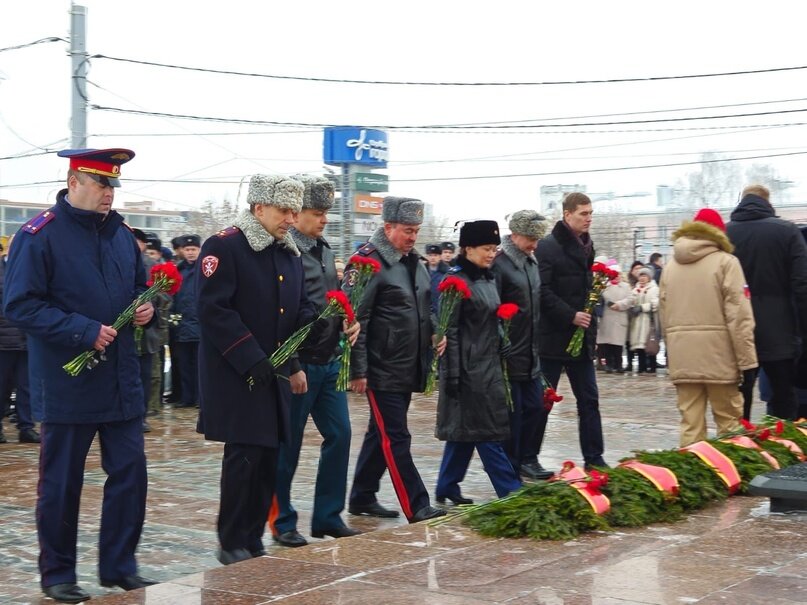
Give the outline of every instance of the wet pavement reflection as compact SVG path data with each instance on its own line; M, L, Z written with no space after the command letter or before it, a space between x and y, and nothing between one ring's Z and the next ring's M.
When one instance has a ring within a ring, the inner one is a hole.
M94 596L92 601L107 604L248 605L281 601L290 604L472 604L483 603L605 605L703 603L780 605L807 602L807 545L803 537L807 515L770 514L765 498L735 497L676 523L615 532L589 534L568 542L485 539L458 523L431 528L423 524L407 525L405 520L344 516L348 524L366 533L338 540L310 538L310 516L320 437L309 422L292 497L300 517L299 529L310 545L294 549L277 546L267 537L267 556L223 568L215 559L221 444L208 442L195 432L196 410L166 408L161 416L149 419L154 431L145 435L149 468L149 491L146 523L138 553L141 574L160 581L159 585L128 593L97 585L97 538L103 481L97 443L90 454L82 501L79 535L79 583ZM53 603L41 596L37 567L38 548L34 523L38 446L11 443L0 446L0 603ZM678 421L674 388L664 375L598 374L608 463L614 463L637 449L668 449L678 445ZM558 391L566 397L552 412L541 463L556 470L567 458L582 465L577 436L577 415L569 385L563 379ZM433 492L443 446L433 438L436 398L415 396L409 415L413 455L427 487ZM496 496L476 457L463 484L463 494L479 502ZM353 436L350 478L368 417L366 401L350 396ZM398 508L390 481L385 476L378 499L385 505ZM763 415L763 405L756 404L754 418Z

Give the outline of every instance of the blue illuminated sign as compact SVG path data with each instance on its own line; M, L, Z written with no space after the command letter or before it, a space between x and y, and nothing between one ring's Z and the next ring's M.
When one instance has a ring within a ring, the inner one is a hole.
M383 168L387 166L388 153L387 133L379 130L356 127L330 127L324 129L324 163L332 165L351 164L358 164Z

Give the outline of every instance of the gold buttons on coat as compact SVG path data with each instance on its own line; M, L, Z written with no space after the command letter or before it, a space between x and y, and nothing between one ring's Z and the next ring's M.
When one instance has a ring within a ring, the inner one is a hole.
M278 276L278 280L281 282L285 281L284 280L284 276L282 274Z
M280 314L284 314L285 312L284 308L281 307L279 310Z

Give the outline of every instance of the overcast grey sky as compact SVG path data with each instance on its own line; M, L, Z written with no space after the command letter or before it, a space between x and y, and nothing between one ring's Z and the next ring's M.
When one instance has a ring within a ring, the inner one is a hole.
M450 219L486 217L501 220L508 212L535 205L541 184L583 183L593 192L653 192L657 184L674 184L694 166L542 176L509 176L695 161L704 151L722 151L733 157L807 152L807 119L807 106L807 69L728 77L621 83L538 86L406 86L312 82L182 71L93 58L88 76L90 104L131 110L279 122L400 126L495 123L555 119L542 124L575 124L786 111L792 112L745 118L466 133L389 131L391 194L421 197ZM457 2L380 2L136 1L88 0L88 53L202 68L298 77L421 82L530 82L620 79L807 66L806 7L800 2ZM124 185L116 200L153 199L168 208L198 208L205 199L237 199L241 177L256 172L321 172L322 136L320 128L228 124L133 115L93 109L88 116L90 147L130 146L138 155L123 171ZM69 146L70 68L66 43L58 42L0 53L0 158ZM27 0L0 4L0 48L51 36L69 37L68 0ZM11 185L63 179L67 162L50 155L0 161L0 198L22 201L51 201L60 183L21 187ZM784 177L799 182L793 196L806 199L807 154L755 160L774 165ZM660 130L764 125L759 129ZM635 112L736 105L647 115Z

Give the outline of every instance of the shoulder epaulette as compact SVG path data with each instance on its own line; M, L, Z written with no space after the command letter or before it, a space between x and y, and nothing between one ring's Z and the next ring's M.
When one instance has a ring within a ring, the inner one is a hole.
M22 231L32 234L35 234L42 230L43 227L57 217L51 209L44 211L29 221L22 227Z
M216 233L216 237L227 237L239 232L241 231L237 226L232 226L227 228L223 229Z
M375 245L369 242L367 242L357 250L356 254L363 256L368 256L377 249L376 248Z
M462 267L458 265L457 265L450 267L446 273L448 275L452 275L458 273L462 271Z

